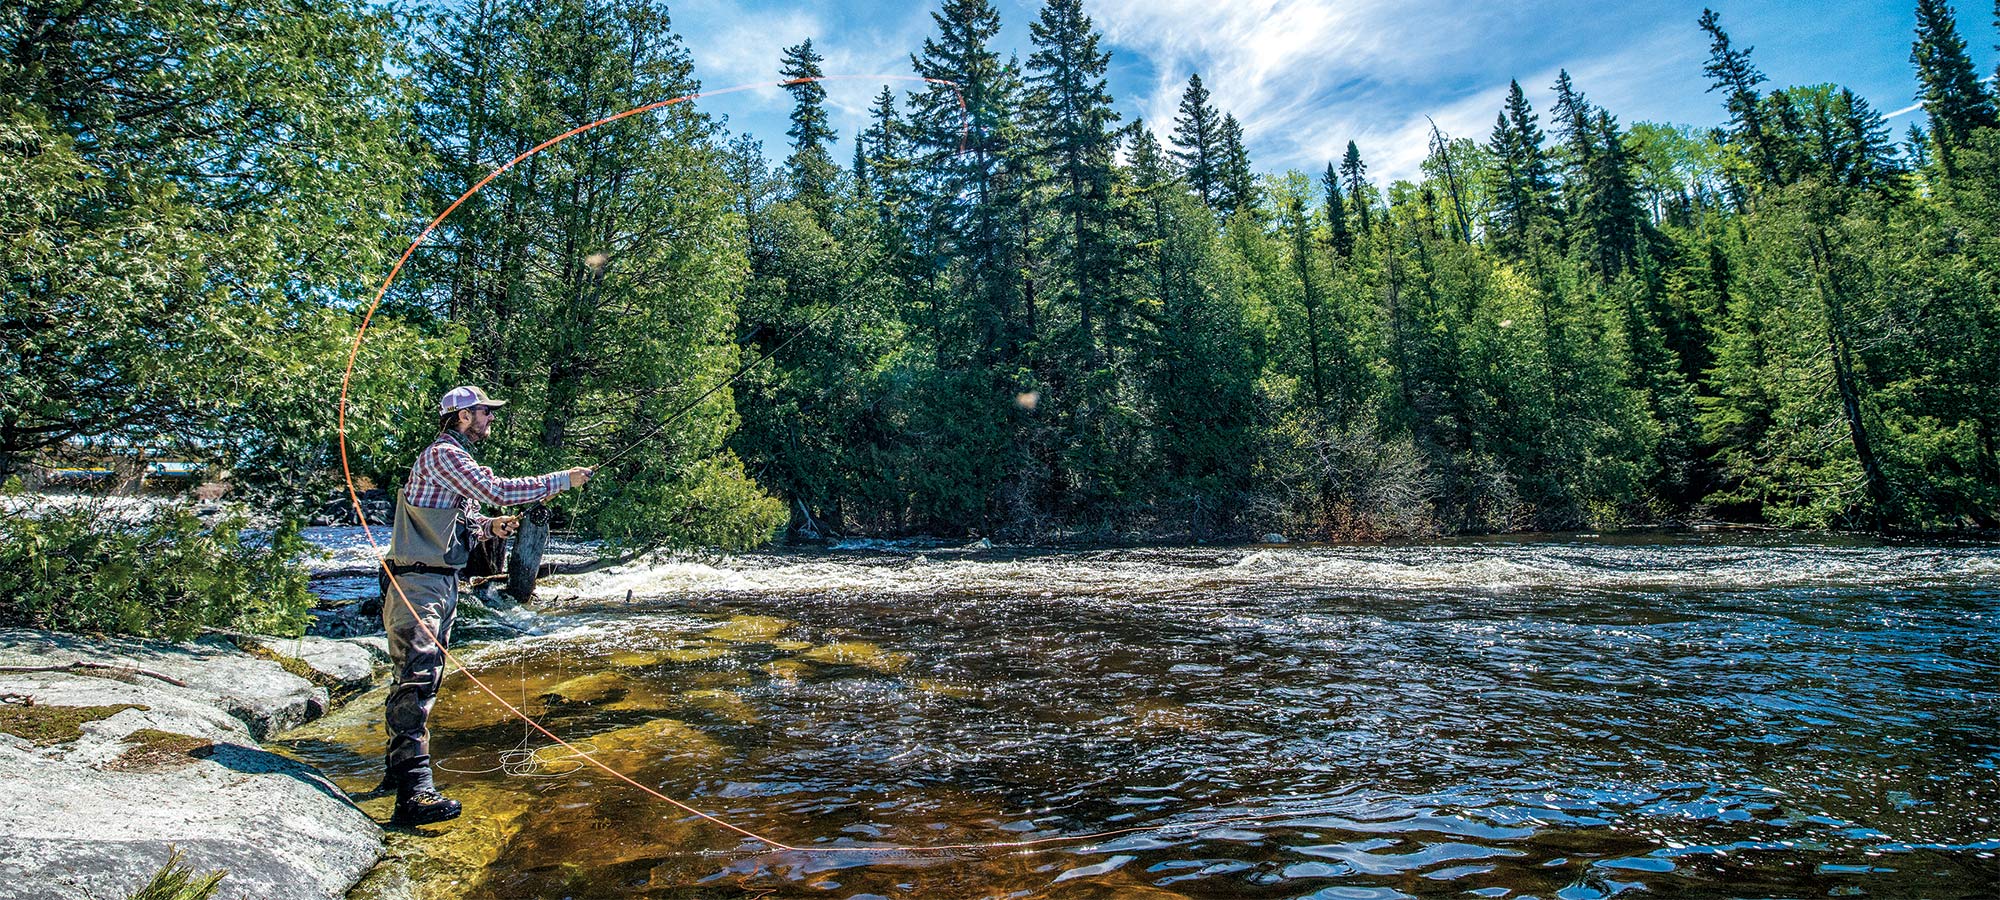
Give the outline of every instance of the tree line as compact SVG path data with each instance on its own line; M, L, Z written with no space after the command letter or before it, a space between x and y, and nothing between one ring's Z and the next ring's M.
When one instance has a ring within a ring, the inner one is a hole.
M435 426L423 410L446 385L478 381L513 401L482 459L506 471L607 458L751 360L769 355L563 509L576 526L622 540L748 546L772 534L981 534L1042 539L1354 537L1726 521L1898 531L1993 528L2000 513L2000 115L1943 0L1918 0L1911 56L1928 122L1894 138L1866 100L1835 84L1773 88L1712 11L1700 18L1721 128L1623 124L1563 72L1544 111L1511 83L1485 136L1432 134L1420 177L1379 185L1354 141L1320 172L1257 173L1240 122L1191 74L1173 123L1125 121L1106 87L1109 56L1080 0L1045 2L1025 60L994 45L1001 21L988 0L942 0L911 73L936 80L912 91L884 86L848 160L836 160L819 53L807 39L772 62L794 103L782 148L730 134L696 101L586 133L525 161L468 202L416 254L370 325L349 410L351 461L391 485ZM8 239L0 457L8 465L91 436L196 450L226 461L248 485L295 497L335 473L331 408L350 339L379 279L416 227L499 164L567 129L701 87L664 4L651 0L471 0L400 19L356 0L259 3L14 2L0 21L0 212Z

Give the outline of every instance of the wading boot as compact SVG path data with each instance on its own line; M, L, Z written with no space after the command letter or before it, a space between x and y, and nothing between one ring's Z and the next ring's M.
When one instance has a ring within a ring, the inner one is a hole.
M446 798L434 790L421 790L411 793L399 793L391 821L392 825L407 827L438 823L458 817L463 809L458 801Z

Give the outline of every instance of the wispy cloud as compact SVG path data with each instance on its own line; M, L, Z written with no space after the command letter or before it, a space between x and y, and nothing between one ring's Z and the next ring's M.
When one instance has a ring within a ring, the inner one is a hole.
M1740 44L1756 46L1758 62L1778 85L1839 79L1885 108L1901 107L1910 97L1908 8L1886 9L1879 0L1685 0L1621 5L1589 0L1515 0L1500 4L1455 0L1084 0L1114 59L1111 89L1126 117L1139 116L1165 141L1190 72L1200 72L1216 106L1242 121L1257 169L1317 171L1355 140L1378 180L1413 177L1426 150L1431 119L1452 136L1486 139L1510 78L1518 78L1538 110L1548 110L1555 73L1565 67L1590 98L1628 123L1641 120L1713 124L1725 116L1700 73L1708 45L1694 22L1705 2L1718 8ZM673 11L704 84L712 88L775 79L782 49L810 37L833 75L910 74L909 58L935 30L930 16L942 0L907 5L751 0L679 0ZM782 145L790 97L774 86L721 99L710 110L729 114L733 131L753 131L773 149ZM869 104L881 81L827 83L834 124L847 141L866 124ZM1026 31L1043 0L993 0L1006 26L993 48L1003 56L1032 54Z
M1543 92L1565 64L1592 95L1610 103L1657 83L1663 69L1688 65L1687 53L1700 49L1687 22L1668 27L1571 0L1549 0L1532 4L1469 6L1437 0L1413 3L1390 0L1270 0L1260 3L1218 3L1211 0L1104 0L1092 9L1112 45L1150 59L1157 76L1133 102L1164 140L1190 73L1199 71L1217 106L1243 121L1259 169L1317 168L1339 157L1349 139L1357 142L1378 178L1412 178L1426 152L1431 120L1451 135L1484 139L1502 102L1509 77L1521 77L1526 90ZM1589 11L1602 34L1557 45L1547 39L1569 16Z
M810 38L823 59L822 71L835 79L825 82L830 118L843 139L849 139L867 120L873 96L882 83L852 76L880 74L908 74L910 51L920 46L931 19L923 9L893 16L873 11L862 17L834 6L785 4L764 10L725 0L691 0L675 7L675 25L681 32L704 85L710 89L757 83L765 86L708 102L709 111L729 116L732 132L755 134L770 151L782 146L793 99L778 83L784 50Z

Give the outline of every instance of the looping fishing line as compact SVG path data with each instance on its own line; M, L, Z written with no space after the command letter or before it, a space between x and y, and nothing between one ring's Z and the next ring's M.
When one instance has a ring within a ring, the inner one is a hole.
M350 347L337 408L338 450L343 474L356 516L392 590L427 638L440 646L447 665L457 667L472 684L522 722L528 734L517 748L501 753L501 765L478 774L500 771L511 775L527 766L572 761L591 767L653 798L722 829L780 851L811 853L875 854L902 856L1004 851L1035 853L1066 845L1091 846L1119 836L1179 829L1197 829L1300 816L1299 811L1224 817L1201 821L1140 826L1089 833L1020 840L920 846L878 845L795 846L733 824L642 783L598 759L598 748L585 741L568 741L507 700L483 680L472 674L417 613L389 568L388 559L364 514L349 457L346 430L346 414L359 347L388 290L414 253L454 211L496 178L525 160L565 140L619 120L684 102L769 86L773 82L759 82L710 91L693 93L639 106L566 131L535 146L492 170L428 223L396 261L368 307ZM972 122L960 84L948 80L902 75L841 75L794 79L775 84L780 87L808 82L840 80L918 81L953 88L963 117L959 153L964 153ZM530 748L533 734L539 734L552 744ZM544 756L558 746L565 753Z
M476 776L498 773L514 778L559 779L588 767L581 755L599 753L599 745L589 740L572 741L573 750L568 750L557 744L535 744L533 731L524 721L522 738L514 747L496 754L498 765L481 769L458 768L437 760L432 763L434 769L459 775ZM525 668L522 659L515 659L520 685L521 706L527 706ZM461 668L458 672L469 675L468 671ZM567 762L567 768L557 768ZM563 751L554 754L547 751Z

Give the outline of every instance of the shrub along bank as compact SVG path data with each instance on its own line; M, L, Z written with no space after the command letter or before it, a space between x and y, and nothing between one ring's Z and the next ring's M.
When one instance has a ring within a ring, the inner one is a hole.
M301 635L312 604L300 558L307 548L297 522L287 522L269 531L251 530L247 512L237 507L205 519L187 505L161 505L140 512L97 501L72 505L0 508L0 624L81 633L119 634L185 640L210 627L266 634Z

